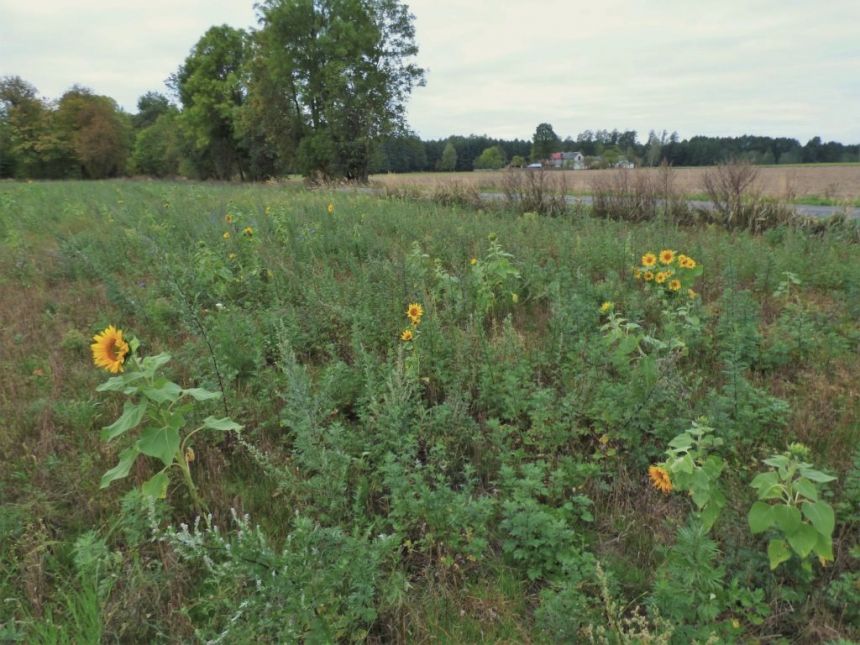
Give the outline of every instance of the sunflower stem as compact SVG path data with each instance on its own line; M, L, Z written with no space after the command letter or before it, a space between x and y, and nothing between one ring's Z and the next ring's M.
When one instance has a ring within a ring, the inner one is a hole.
M206 509L205 503L201 499L192 478L189 466L184 454L178 453L176 456L176 462L182 472L185 483L197 513L202 515Z

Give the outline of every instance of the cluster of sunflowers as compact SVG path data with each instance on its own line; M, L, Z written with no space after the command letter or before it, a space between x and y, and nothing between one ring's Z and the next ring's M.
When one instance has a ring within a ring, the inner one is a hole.
M693 280L702 274L702 266L693 258L670 249L663 249L657 254L648 251L641 257L641 267L634 267L633 272L635 278L650 284L665 293L676 294L686 291L687 296L691 299L697 298L697 294L692 288Z
M231 213L227 213L224 218L225 223L229 227L237 230L239 225L233 226L236 222L236 218ZM242 230L242 234L247 238L253 237L254 229L250 226L245 226ZM222 236L224 240L229 240L232 236L231 231L227 229Z
M418 327L424 314L424 310L421 304L417 303L412 303L407 306L406 314L411 326L403 331L400 336L401 340L405 342L409 342L413 340Z

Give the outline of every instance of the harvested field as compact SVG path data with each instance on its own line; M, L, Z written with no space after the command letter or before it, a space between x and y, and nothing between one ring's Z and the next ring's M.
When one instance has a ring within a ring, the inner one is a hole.
M788 200L819 199L827 201L854 201L860 199L860 164L850 165L763 166L755 168L759 172L754 188L767 196ZM481 190L500 190L506 171L474 171L476 172L420 173L375 175L370 180L388 188L403 188L410 187L422 190L432 190L441 184L455 182L476 187ZM569 192L579 194L591 193L593 183L609 177L620 171L609 169L605 170L551 171L554 175L563 175ZM686 167L673 169L675 188L686 195L701 195L705 193L704 176L712 167ZM658 168L639 168L629 172L647 175L649 179L657 176Z

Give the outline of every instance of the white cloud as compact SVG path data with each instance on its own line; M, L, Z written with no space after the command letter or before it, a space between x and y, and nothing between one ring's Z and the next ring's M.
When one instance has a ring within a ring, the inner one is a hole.
M860 19L860 4L855 0L829 0L817 4L803 0L602 0L544 0L524 3L520 0L411 0L420 50L418 62L429 70L427 87L415 89L408 113L411 126L422 136L435 138L457 133L529 138L539 122L549 121L562 136L599 128L636 129L642 138L651 128L677 130L682 136L755 134L860 141L860 41L855 33ZM113 97L129 111L134 111L138 96L149 90L164 91L163 82L176 69L207 28L219 23L248 28L257 24L252 0L157 0L134 4L121 0L0 0L0 75L17 74L34 84L44 96L56 97L75 82Z

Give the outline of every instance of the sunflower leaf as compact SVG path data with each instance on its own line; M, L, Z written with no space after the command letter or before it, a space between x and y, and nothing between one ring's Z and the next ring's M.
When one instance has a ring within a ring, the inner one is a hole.
M146 397L158 403L175 402L181 396L182 388L177 384L165 379L160 379L157 387L147 388L141 390Z
M790 559L791 553L785 541L780 539L771 539L768 545L767 551L771 570L775 570L780 564Z
M802 506L803 515L808 519L819 533L828 538L832 535L835 525L835 519L833 510L831 506L825 502L818 501L813 503L804 503Z
M215 392L207 390L203 388L190 388L182 390L182 395L189 395L197 401L202 401L220 398L222 396L220 392Z
M139 453L137 446L131 446L120 453L120 459L118 464L103 474L100 484L100 488L104 488L108 487L110 483L118 479L125 478L128 474Z
M209 415L203 422L204 427L215 430L224 431L238 431L242 429L242 426L236 423L227 417L219 419Z
M134 371L110 378L95 389L99 392L110 391L120 391L127 387L130 384L144 377L144 375L140 372Z
M140 452L146 455L160 459L167 467L172 463L180 444L180 438L178 430L174 427L168 425L160 427L149 427L142 433L136 445Z
M143 419L147 409L147 402L142 402L135 404L125 401L122 415L113 423L103 428L101 435L102 440L109 441L133 428L139 424Z
M141 488L143 494L149 496L161 499L165 498L169 481L168 475L165 471L161 471L152 477L143 484Z

